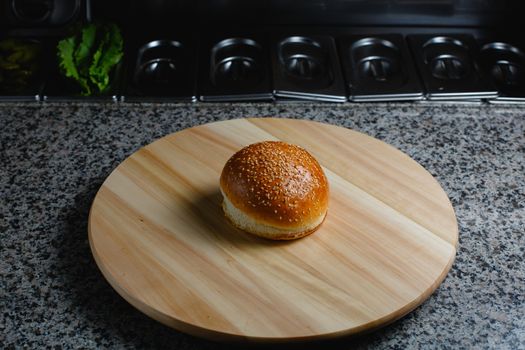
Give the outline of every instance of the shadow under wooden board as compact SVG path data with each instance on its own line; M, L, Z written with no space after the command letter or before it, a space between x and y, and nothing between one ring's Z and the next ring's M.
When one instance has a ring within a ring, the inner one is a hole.
M92 205L89 221L89 240L95 260L106 278L122 297L147 315L178 330L211 339L264 341L316 340L367 332L385 325L405 315L428 298L445 277L454 260L458 236L456 218L449 199L436 180L421 166L405 154L381 141L345 128L304 120L266 118L262 119L242 119L206 124L169 135L137 151L115 169L101 187ZM320 229L312 235L293 241L271 241L245 234L231 226L222 213L218 178L227 159L243 146L263 140L279 140L300 145L309 151L322 165L329 180L330 196L328 215Z

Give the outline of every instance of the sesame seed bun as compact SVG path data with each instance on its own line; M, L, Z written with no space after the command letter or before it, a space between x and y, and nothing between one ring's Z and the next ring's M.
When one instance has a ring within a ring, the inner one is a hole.
M236 153L228 160L223 169L220 180L221 192L223 196L223 210L228 219L237 227L249 233L270 239L285 240L300 238L314 232L322 224L327 212L329 191L327 179L321 167L314 157L301 147L278 141L266 141L247 146Z

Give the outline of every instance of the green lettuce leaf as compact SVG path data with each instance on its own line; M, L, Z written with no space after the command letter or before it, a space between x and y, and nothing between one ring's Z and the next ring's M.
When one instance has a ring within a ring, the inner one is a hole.
M120 31L117 26L113 24L109 24L105 29L105 32L99 45L93 56L93 60L89 70L90 81L95 84L99 91L102 92L106 90L109 86L109 75L113 67L119 63L123 55L123 40Z
M94 49L96 38L97 32L97 28L95 24L87 24L81 31L81 39L78 44L75 50L74 55L74 59L77 69L81 75L86 76L88 72L92 59L92 55L91 51Z
M65 76L73 79L81 86L82 92L86 94L90 94L91 90L88 82L86 78L80 75L75 62L74 55L77 40L75 36L71 36L73 37L66 38L60 41L57 46L59 59L60 68Z
M123 55L123 40L119 28L114 24L106 24L97 23L93 24L89 24L80 29L76 34L60 41L57 47L61 70L65 76L74 80L79 84L83 95L89 95L106 91L110 85L110 74L112 70L120 61Z

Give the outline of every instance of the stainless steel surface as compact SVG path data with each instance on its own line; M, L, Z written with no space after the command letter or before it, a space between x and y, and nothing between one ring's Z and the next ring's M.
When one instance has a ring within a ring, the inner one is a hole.
M225 95L219 95L215 96L211 95L205 96L200 96L200 100L204 102L244 102L259 101L263 102L267 101L268 102L273 101L273 95L270 93L266 93L262 94L247 94Z
M460 106L479 106L483 104L484 100L477 98L477 99L468 100L470 99L455 100L426 100L416 101L415 103L424 105L439 106L451 105Z
M0 96L0 101L13 102L29 102L33 101L37 102L42 100L40 94L36 94L34 95L4 95Z
M271 85L268 60L268 49L265 39L261 36L250 36L225 36L219 39L207 39L201 49L199 84L200 101L257 101L272 100Z
M70 95L64 94L52 95L48 95L46 94L42 96L42 101L53 102L119 102L119 95L117 94L100 95L92 96Z
M334 40L329 36L282 35L273 36L272 43L272 53L273 89L274 95L279 98L334 102L345 102L347 99Z
M479 69L478 46L472 36L460 34L450 35L411 35L408 39L420 74L426 91L426 97L431 100L451 100L495 98L499 94L490 81L488 76Z
M341 59L349 93L349 100L357 102L388 101L398 101L421 100L423 96L423 90L403 36L394 34L366 35L342 36L338 41Z

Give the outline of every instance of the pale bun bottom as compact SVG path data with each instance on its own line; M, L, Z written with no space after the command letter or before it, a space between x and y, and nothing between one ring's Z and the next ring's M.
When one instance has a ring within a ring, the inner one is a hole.
M248 233L256 235L265 238L275 240L292 240L306 236L316 231L323 222L326 216L326 212L309 225L298 228L300 229L281 228L260 223L243 212L234 206L221 189L221 191L223 198L222 207L226 216L234 226Z

